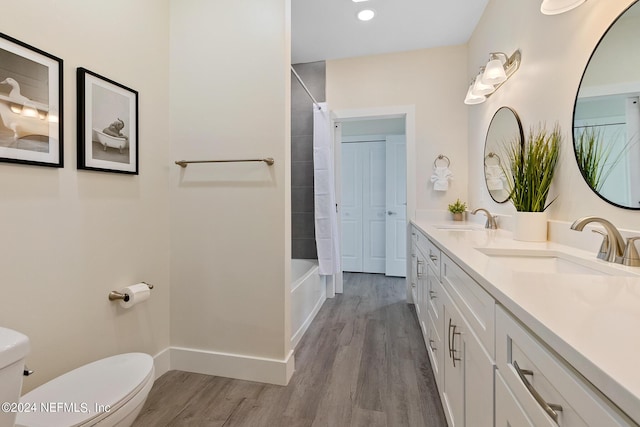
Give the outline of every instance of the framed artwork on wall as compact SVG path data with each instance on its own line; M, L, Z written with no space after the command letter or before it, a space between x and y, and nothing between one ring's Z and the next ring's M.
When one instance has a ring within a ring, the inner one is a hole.
M0 33L0 161L54 167L63 167L63 91L62 60L48 53L24 43L4 34Z
M123 85L83 68L77 68L78 122L78 169L131 174L138 175L138 92Z

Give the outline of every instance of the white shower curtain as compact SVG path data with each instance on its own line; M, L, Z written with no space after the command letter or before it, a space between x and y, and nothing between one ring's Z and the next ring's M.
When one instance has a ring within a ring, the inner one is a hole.
M313 142L314 174L315 229L319 268L319 274L324 275L332 275L340 272L340 259L334 178L334 174L331 129L331 123L326 103L321 103L313 106L314 129Z

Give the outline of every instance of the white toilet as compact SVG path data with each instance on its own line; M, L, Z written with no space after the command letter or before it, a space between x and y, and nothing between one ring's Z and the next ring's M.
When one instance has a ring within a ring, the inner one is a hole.
M141 410L154 381L154 368L152 356L142 353L129 353L113 356L90 363L58 377L24 395L20 399L20 394L25 358L29 350L29 341L25 335L0 327L0 402L18 402L20 411L16 414L12 413L0 412L0 426L33 427L67 427L76 426L127 427L131 425Z

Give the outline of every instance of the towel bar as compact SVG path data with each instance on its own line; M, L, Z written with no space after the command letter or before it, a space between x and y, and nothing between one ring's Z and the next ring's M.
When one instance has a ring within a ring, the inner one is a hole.
M184 168L186 168L188 164L193 163L220 163L243 162L263 162L270 166L275 163L274 159L270 157L261 159L244 159L222 160L199 160L191 161L183 160L175 161L175 165L176 164Z

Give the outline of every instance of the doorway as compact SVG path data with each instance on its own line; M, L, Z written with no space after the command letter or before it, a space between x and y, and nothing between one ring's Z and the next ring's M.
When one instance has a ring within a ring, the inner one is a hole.
M406 277L406 240L407 210L405 117L345 121L339 125L341 160L339 166L340 170L341 206L340 210L342 261L343 271L371 273L381 273L389 276Z

